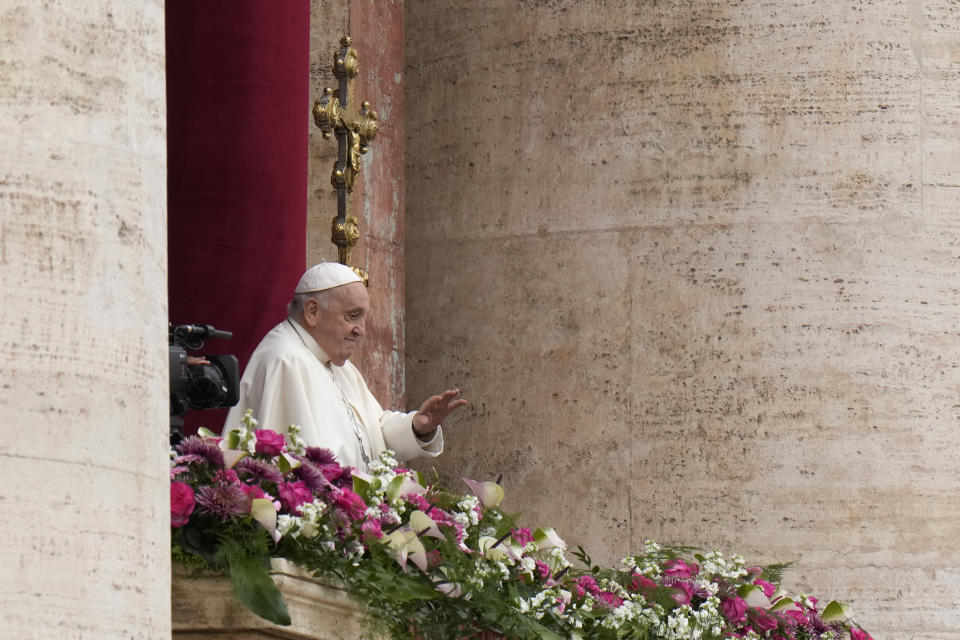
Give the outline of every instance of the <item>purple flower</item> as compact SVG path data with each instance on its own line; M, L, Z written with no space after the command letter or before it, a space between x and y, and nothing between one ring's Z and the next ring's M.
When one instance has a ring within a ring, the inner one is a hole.
M202 439L197 436L190 436L175 447L180 455L174 460L175 464L190 463L206 463L218 467L224 467L224 461L223 455L217 444L211 441L207 441Z
M319 466L337 464L336 457L332 451L326 448L316 447L307 447L305 451L305 457L311 462Z
M299 506L302 504L312 502L314 498L312 493L303 481L280 483L278 487L281 502L284 508L296 515L300 515Z
M275 484L279 484L284 478L277 467L265 461L250 457L245 457L238 462L235 467L237 474L243 476L244 481L257 483L264 482L269 482Z
M192 488L187 484L179 481L171 482L171 527L180 527L188 523L190 516L194 510L196 503L194 492Z
M250 512L251 499L245 490L245 486L238 480L235 473L231 470L223 470L216 474L213 485L201 487L197 493L197 503L204 507L208 512L224 521L232 517L245 515Z
M255 431L256 441L255 452L272 457L279 456L284 449L285 443L284 436L270 429L259 429Z
M307 487L314 491L319 491L329 489L331 485L321 470L311 462L305 458L299 458L301 462L301 466L294 470L294 475L305 483Z

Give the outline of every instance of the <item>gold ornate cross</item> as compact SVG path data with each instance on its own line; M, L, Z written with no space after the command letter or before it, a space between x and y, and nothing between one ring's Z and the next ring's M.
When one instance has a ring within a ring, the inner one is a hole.
M331 177L331 182L338 195L338 211L332 222L332 241L338 248L338 261L354 269L367 285L370 277L364 270L351 265L351 251L359 238L360 232L357 218L350 214L350 194L361 169L360 156L369 150L369 144L378 133L377 115L368 102L360 103L360 109L356 108L353 87L353 83L358 71L358 57L349 35L341 39L341 47L334 55L333 72L339 83L337 90L326 87L322 98L314 103L313 112L315 123L321 130L326 140L336 135L338 146L338 155Z

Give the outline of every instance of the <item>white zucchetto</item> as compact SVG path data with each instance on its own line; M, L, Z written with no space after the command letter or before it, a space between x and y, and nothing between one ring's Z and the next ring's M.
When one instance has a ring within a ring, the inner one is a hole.
M295 290L295 294L317 292L333 288L354 282L363 282L362 278L348 266L334 262L322 262L308 269L301 278Z

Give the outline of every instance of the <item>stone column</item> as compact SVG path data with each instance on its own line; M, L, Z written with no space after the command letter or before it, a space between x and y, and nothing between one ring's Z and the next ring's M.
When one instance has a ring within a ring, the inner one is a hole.
M441 470L453 482L461 475L492 478L503 472L509 507L524 511L531 524L553 524L571 543L582 543L608 564L649 538L740 552L758 561L797 560L786 587L850 601L875 637L956 638L960 566L957 561L960 355L958 249L960 35L956 3L880 0L854 4L708 0L657 3L564 0L546 3L428 1L408 4L406 22L408 119L407 366L409 395L459 385L474 405L451 425Z
M163 6L161 2L40 3L14 0L0 9L0 141L0 269L0 407L5 425L0 446L0 533L0 594L4 637L162 638L170 635L168 428L168 373L166 335L166 181Z

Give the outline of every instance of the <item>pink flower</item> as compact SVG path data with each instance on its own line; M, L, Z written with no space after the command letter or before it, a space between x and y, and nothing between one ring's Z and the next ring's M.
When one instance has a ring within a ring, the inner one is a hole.
M308 503L313 501L313 494L303 481L294 481L296 482L279 483L278 490L283 507L295 515L301 515L298 508L301 504Z
M188 484L177 481L171 482L171 523L172 527L180 527L186 524L196 505L196 501L193 489Z
M262 454L273 457L280 455L284 448L285 442L283 435L269 429L259 429L255 431L256 441L256 453Z
M740 623L744 621L747 608L746 602L737 595L732 598L721 601L721 609L726 619L732 624Z
M869 634L863 630L858 628L850 628L850 636L851 640L873 640Z
M596 596L598 601L611 609L615 609L623 604L623 600L614 593L606 591L601 591Z
M361 535L363 542L369 544L370 540L379 539L383 537L383 535L380 522L376 520L365 520L361 526L362 536Z
M545 563L539 560L535 560L536 571L539 576L542 580L549 578L551 574L551 570L549 566Z
M259 499L268 498L267 494L265 493L259 485L243 485L243 488L247 495L252 499Z
M774 595L776 591L776 587L769 582L759 579L754 580L754 584L761 587L765 596L769 598Z
M599 588L594 578L588 575L584 575L576 580L574 587L578 597L583 597L586 593L590 593L591 595L595 595L599 593Z
M764 631L770 631L777 628L778 624L778 621L776 617L764 611L752 607L750 617L755 625Z
M533 541L533 536L529 528L518 528L516 529L511 529L511 533L514 541L522 547L528 543Z
M350 489L345 488L340 490L339 494L334 499L336 506L346 512L351 519L356 520L363 518L366 509L366 505L361 497Z
M686 605L690 603L694 590L691 584L684 582L678 582L672 587L670 595L679 605Z
M667 576L675 578L688 578L696 575L699 571L699 566L695 564L688 565L685 561L680 558L674 558L665 563L663 573Z
M656 588L657 586L656 582L642 575L633 575L633 578L628 588L633 591L650 591Z

